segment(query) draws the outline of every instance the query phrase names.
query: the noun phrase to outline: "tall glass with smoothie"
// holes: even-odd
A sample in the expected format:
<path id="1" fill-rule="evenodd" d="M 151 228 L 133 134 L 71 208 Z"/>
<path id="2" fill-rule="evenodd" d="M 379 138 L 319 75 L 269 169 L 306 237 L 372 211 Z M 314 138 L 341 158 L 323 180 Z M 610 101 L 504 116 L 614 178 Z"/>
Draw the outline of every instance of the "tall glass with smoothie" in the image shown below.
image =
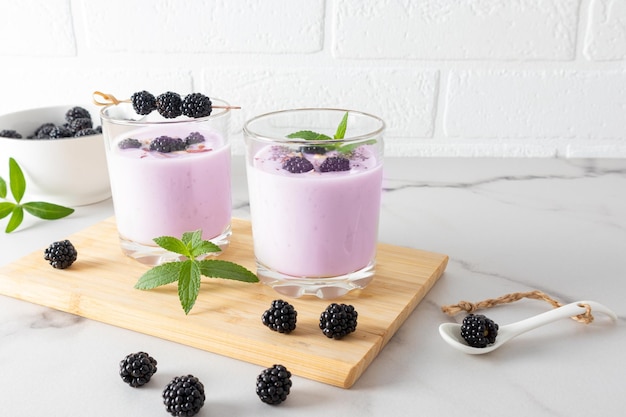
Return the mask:
<path id="1" fill-rule="evenodd" d="M 156 111 L 146 115 L 139 115 L 130 103 L 119 103 L 102 108 L 101 114 L 116 222 L 122 251 L 129 256 L 150 266 L 177 259 L 181 256 L 158 247 L 153 239 L 162 236 L 181 237 L 183 233 L 201 229 L 203 239 L 212 241 L 223 249 L 227 247 L 231 233 L 231 160 L 228 127 L 230 115 L 228 104 L 220 100 L 211 99 L 213 103 L 225 108 L 214 108 L 208 117 L 193 117 L 181 116 L 165 118 Z"/>
<path id="2" fill-rule="evenodd" d="M 284 295 L 295 297 L 312 295 L 322 298 L 334 298 L 345 294 L 350 290 L 364 288 L 374 277 L 383 173 L 384 123 L 380 118 L 359 111 L 336 109 L 297 109 L 274 112 L 256 117 L 246 122 L 244 129 L 246 144 L 246 159 L 254 248 L 259 279 Z"/>

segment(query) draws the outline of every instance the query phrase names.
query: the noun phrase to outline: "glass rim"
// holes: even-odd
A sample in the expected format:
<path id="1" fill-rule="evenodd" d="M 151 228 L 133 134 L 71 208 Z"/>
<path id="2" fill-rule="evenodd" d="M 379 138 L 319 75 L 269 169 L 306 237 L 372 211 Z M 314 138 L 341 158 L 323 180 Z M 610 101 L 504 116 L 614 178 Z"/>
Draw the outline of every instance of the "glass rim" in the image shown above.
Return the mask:
<path id="1" fill-rule="evenodd" d="M 378 137 L 386 128 L 385 122 L 379 117 L 369 113 L 361 111 L 349 109 L 322 107 L 318 108 L 312 107 L 303 107 L 305 108 L 285 109 L 266 113 L 258 115 L 248 120 L 244 123 L 243 130 L 244 135 L 259 140 L 266 142 L 296 143 L 321 144 L 343 143 L 350 142 L 356 142 Z M 262 119 L 268 118 L 273 116 L 291 113 L 302 113 L 309 111 L 317 112 L 326 111 L 356 114 L 377 121 L 380 125 L 378 128 L 367 133 L 354 136 L 348 136 L 341 139 L 319 140 L 311 140 L 299 138 L 288 138 L 284 136 L 274 136 L 258 133 L 251 129 L 249 125 Z"/>
<path id="2" fill-rule="evenodd" d="M 122 119 L 114 117 L 106 113 L 109 110 L 118 106 L 133 106 L 128 101 L 116 104 L 109 104 L 103 107 L 99 112 L 102 119 L 114 124 L 136 126 L 173 124 L 180 124 L 197 123 L 226 116 L 230 113 L 231 109 L 227 108 L 212 109 L 212 113 L 208 116 L 197 118 L 186 117 L 182 119 L 176 118 L 153 121 Z M 231 105 L 224 100 L 217 98 L 210 98 L 212 104 L 218 104 L 221 106 L 228 107 Z"/>

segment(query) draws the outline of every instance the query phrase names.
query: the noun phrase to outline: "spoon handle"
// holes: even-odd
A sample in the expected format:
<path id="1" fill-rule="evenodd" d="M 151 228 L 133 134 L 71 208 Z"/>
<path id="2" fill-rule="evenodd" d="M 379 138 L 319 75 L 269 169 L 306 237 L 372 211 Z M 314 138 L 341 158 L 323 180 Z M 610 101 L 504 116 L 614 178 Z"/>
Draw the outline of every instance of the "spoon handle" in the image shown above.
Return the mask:
<path id="1" fill-rule="evenodd" d="M 503 326 L 516 335 L 524 333 L 528 331 L 560 319 L 575 316 L 583 313 L 587 310 L 583 305 L 588 305 L 591 309 L 591 313 L 600 312 L 609 316 L 612 320 L 616 320 L 617 318 L 616 314 L 611 310 L 602 304 L 592 301 L 577 301 L 529 318 L 506 326 Z"/>

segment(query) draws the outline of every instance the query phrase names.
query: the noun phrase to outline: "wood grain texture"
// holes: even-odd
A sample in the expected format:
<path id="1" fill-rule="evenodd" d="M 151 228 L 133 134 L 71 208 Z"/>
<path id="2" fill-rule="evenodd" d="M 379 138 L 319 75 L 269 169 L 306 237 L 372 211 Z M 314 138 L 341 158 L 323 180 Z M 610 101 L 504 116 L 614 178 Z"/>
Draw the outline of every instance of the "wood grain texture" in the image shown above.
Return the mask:
<path id="1" fill-rule="evenodd" d="M 68 237 L 78 250 L 78 260 L 67 270 L 55 270 L 43 258 L 43 248 L 0 269 L 0 294 L 42 305 L 120 327 L 267 367 L 277 363 L 285 365 L 293 374 L 344 388 L 351 387 L 371 363 L 445 270 L 449 258 L 445 255 L 379 243 L 376 276 L 367 288 L 352 292 L 336 301 L 354 305 L 359 314 L 357 331 L 339 341 L 325 338 L 318 327 L 319 315 L 331 301 L 310 297 L 288 300 L 298 311 L 297 329 L 288 336 L 271 331 L 261 323 L 261 316 L 273 300 L 282 297 L 266 285 L 242 283 L 203 277 L 200 294 L 192 311 L 186 317 L 179 302 L 175 283 L 149 291 L 134 290 L 133 285 L 148 267 L 123 255 L 119 247 L 114 217 Z M 255 271 L 250 222 L 233 218 L 233 234 L 230 247 L 218 258 L 235 262 Z"/>

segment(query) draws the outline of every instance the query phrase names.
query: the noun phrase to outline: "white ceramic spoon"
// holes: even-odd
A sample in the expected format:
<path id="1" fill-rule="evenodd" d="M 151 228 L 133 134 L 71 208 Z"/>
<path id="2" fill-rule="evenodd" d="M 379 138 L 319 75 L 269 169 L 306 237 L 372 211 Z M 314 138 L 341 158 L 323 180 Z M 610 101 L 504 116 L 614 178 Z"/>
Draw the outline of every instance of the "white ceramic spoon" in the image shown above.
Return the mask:
<path id="1" fill-rule="evenodd" d="M 585 304 L 590 306 L 592 315 L 599 312 L 606 314 L 614 321 L 618 318 L 615 313 L 603 305 L 593 301 L 577 301 L 529 318 L 525 319 L 521 321 L 499 327 L 495 343 L 483 348 L 470 347 L 461 335 L 460 324 L 452 323 L 444 323 L 440 325 L 439 330 L 440 334 L 445 341 L 453 347 L 467 354 L 484 354 L 499 348 L 511 339 L 519 335 L 528 331 L 560 319 L 575 316 L 583 313 L 587 310 L 579 305 Z"/>

